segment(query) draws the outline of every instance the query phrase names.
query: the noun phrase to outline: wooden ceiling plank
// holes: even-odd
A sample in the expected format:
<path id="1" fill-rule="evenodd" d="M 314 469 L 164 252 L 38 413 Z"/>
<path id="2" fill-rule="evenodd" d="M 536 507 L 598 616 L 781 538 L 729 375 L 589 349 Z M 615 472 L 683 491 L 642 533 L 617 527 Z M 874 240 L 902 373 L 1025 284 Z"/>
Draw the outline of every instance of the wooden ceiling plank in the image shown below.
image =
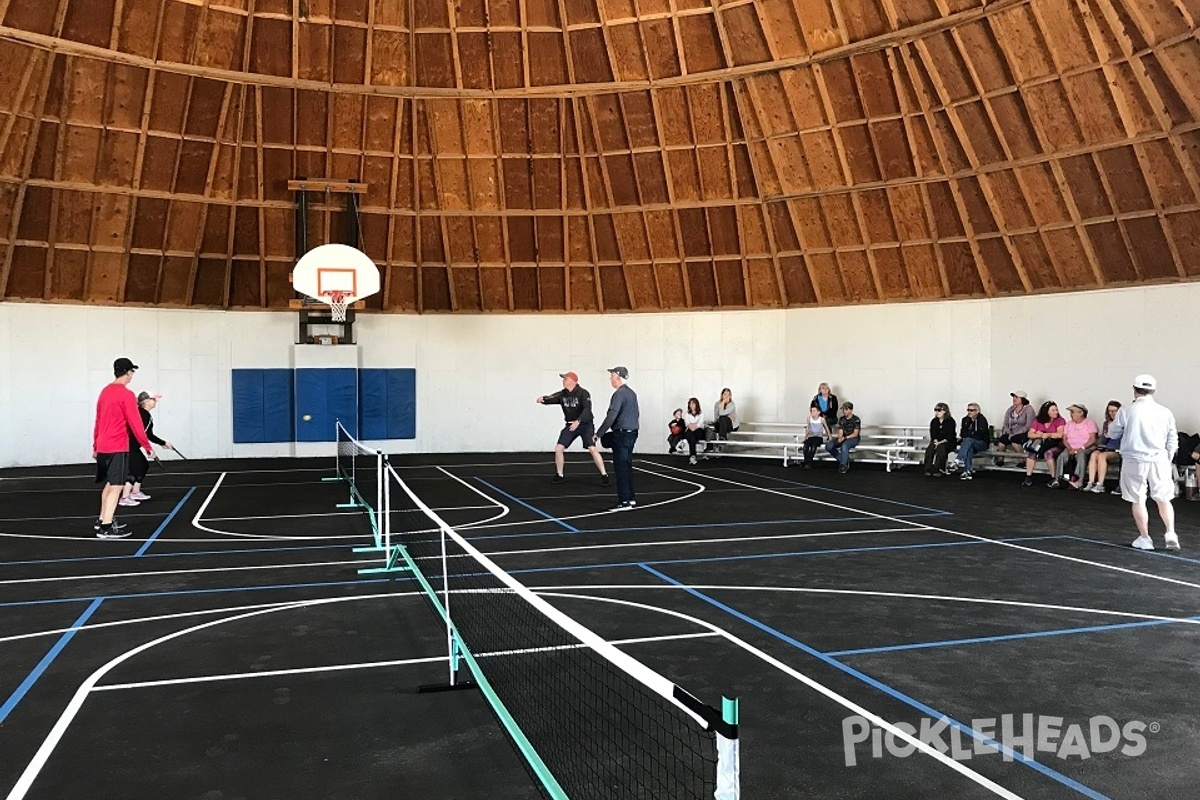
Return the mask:
<path id="1" fill-rule="evenodd" d="M 729 87 L 722 85 L 721 90 L 722 121 L 727 133 L 726 153 L 732 191 L 730 200 L 736 199 L 739 193 L 739 185 L 734 150 L 734 131 L 729 127 L 730 115 L 736 111 L 729 106 Z M 741 215 L 736 213 L 736 206 L 734 212 L 737 229 L 738 254 L 741 270 L 743 289 L 743 305 L 750 303 L 753 295 L 749 265 L 747 259 L 745 244 L 746 240 Z M 717 281 L 718 297 L 720 294 L 720 280 Z"/>
<path id="2" fill-rule="evenodd" d="M 660 93 L 654 89 L 650 90 L 656 134 L 661 147 L 660 154 L 665 176 L 665 186 L 669 203 L 668 207 L 674 209 L 677 202 L 673 181 L 666 158 L 666 138 L 663 123 L 663 113 L 660 103 Z M 678 213 L 672 209 L 670 214 L 675 240 L 675 247 L 679 255 L 680 264 L 683 264 L 683 243 L 682 230 Z M 684 306 L 690 308 L 692 304 L 686 269 L 680 269 L 684 290 Z M 650 242 L 651 258 L 655 259 L 653 242 Z M 658 268 L 655 266 L 655 282 L 659 284 Z M 658 296 L 662 299 L 661 288 Z"/>
<path id="3" fill-rule="evenodd" d="M 983 257 L 963 200 L 956 181 L 950 179 L 948 186 L 955 203 L 960 222 L 966 232 L 967 242 L 972 254 L 984 294 L 989 297 L 995 297 L 997 293 L 990 275 L 983 265 Z M 913 58 L 907 46 L 900 46 L 899 51 L 907 75 L 914 84 L 919 80 Z M 933 140 L 939 159 L 943 166 L 943 172 L 948 174 L 954 171 L 945 168 L 949 161 L 945 152 L 945 148 L 938 136 L 934 135 Z M 931 115 L 930 108 L 922 102 L 921 112 L 928 122 Z M 938 238 L 936 226 L 933 230 L 935 238 Z M 921 104 L 919 93 L 916 97 Z"/>
<path id="4" fill-rule="evenodd" d="M 21 173 L 24 177 L 17 189 L 8 236 L 8 243 L 4 251 L 4 257 L 0 265 L 0 299 L 7 297 L 13 259 L 16 248 L 14 244 L 17 238 L 27 192 L 30 185 L 29 177 L 37 148 L 31 141 L 25 152 Z M 47 51 L 42 57 L 43 69 L 35 103 L 36 118 L 41 119 L 47 116 L 47 102 L 53 73 L 55 56 Z M 59 153 L 61 149 L 64 124 L 59 124 Z M 60 25 L 63 11 L 60 6 Z M 49 229 L 53 237 L 53 225 Z M 49 274 L 49 264 L 46 272 Z"/>
<path id="5" fill-rule="evenodd" d="M 748 147 L 748 159 L 756 185 L 761 188 L 758 192 L 760 213 L 763 219 L 778 291 L 782 304 L 785 308 L 793 303 L 789 296 L 781 265 L 778 246 L 775 239 L 774 229 L 767 206 L 767 202 L 761 190 L 763 184 L 758 175 L 759 167 Z M 734 97 L 741 116 L 758 118 L 759 114 L 754 99 L 746 85 L 747 81 L 741 81 L 741 87 L 734 86 Z M 809 281 L 819 304 L 820 301 L 819 289 L 813 278 L 813 268 L 807 253 L 801 253 Z M 767 148 L 768 158 L 774 158 L 769 148 Z"/>
<path id="6" fill-rule="evenodd" d="M 910 149 L 914 154 L 914 167 L 919 177 L 926 178 L 924 167 L 920 159 L 916 157 L 915 134 L 912 127 L 914 117 L 922 113 L 919 109 L 909 108 L 909 95 L 899 83 L 901 65 L 897 63 L 897 49 L 888 50 L 888 61 L 892 80 L 901 109 L 907 142 Z M 928 192 L 919 187 L 918 192 L 921 199 L 925 217 L 925 223 L 932 240 L 936 235 L 936 222 Z M 933 249 L 943 291 L 943 296 L 948 297 L 953 294 L 941 249 L 934 245 Z"/>
<path id="7" fill-rule="evenodd" d="M 980 173 L 978 177 L 979 186 L 997 222 L 1003 243 L 1009 254 L 1023 289 L 1027 294 L 1033 287 L 1019 250 L 1014 244 L 1009 232 L 1012 226 L 1004 217 L 1004 205 L 998 201 L 988 175 Z M 981 160 L 957 108 L 948 108 L 947 116 L 973 169 L 978 171 L 982 165 Z M 923 60 L 931 80 L 943 103 L 949 103 L 949 96 L 940 74 L 924 42 L 916 42 L 913 46 Z M 967 76 L 975 93 L 982 97 L 984 88 L 966 48 L 957 33 L 952 31 L 952 40 L 967 71 Z M 1003 142 L 999 124 L 989 105 L 984 104 L 985 112 L 997 140 Z M 1060 287 L 1069 286 L 1055 265 Z"/>
<path id="8" fill-rule="evenodd" d="M 203 236 L 212 204 L 206 202 L 201 212 L 199 225 L 197 226 L 196 253 L 193 269 L 193 276 L 198 278 L 198 267 L 202 250 Z M 211 153 L 207 170 L 203 195 L 205 199 L 211 198 L 213 185 L 219 160 L 220 146 L 219 139 Z M 226 84 L 216 130 L 222 131 L 226 123 L 235 88 L 233 84 Z M 230 306 L 230 277 L 232 269 L 232 247 L 226 251 L 225 268 L 225 275 L 222 306 Z"/>
<path id="9" fill-rule="evenodd" d="M 854 186 L 855 184 L 844 141 L 836 124 L 837 118 L 827 80 L 822 69 L 818 67 L 814 69 L 815 84 L 827 119 L 834 123 L 832 134 L 835 151 L 842 174 L 842 179 L 845 185 Z M 858 192 L 850 192 L 850 198 L 859 231 L 861 244 L 865 247 L 870 238 Z M 867 250 L 868 263 L 876 296 L 880 300 L 885 299 L 877 265 L 869 250 Z M 843 297 L 849 299 L 845 280 L 839 268 L 839 277 L 842 281 Z M 857 85 L 857 78 L 855 77 L 856 90 L 861 91 Z M 842 27 L 843 37 L 846 30 Z"/>

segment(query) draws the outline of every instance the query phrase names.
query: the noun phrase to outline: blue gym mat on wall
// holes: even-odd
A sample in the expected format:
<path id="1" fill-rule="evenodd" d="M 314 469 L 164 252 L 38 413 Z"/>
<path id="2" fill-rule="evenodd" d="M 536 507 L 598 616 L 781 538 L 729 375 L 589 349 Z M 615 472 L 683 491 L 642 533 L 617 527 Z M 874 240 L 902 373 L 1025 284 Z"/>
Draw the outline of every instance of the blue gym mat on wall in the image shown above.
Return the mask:
<path id="1" fill-rule="evenodd" d="M 300 368 L 296 369 L 236 369 L 232 370 L 233 442 L 238 443 L 319 442 L 336 440 L 334 421 L 340 419 L 350 433 L 362 439 L 415 439 L 416 389 L 415 369 Z"/>

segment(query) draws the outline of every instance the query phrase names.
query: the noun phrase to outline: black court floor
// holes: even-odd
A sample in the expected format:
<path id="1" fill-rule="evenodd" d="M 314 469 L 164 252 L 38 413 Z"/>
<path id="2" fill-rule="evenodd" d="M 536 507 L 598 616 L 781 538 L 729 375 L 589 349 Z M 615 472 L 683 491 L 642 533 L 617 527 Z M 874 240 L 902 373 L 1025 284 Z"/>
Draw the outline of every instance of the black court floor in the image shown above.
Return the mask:
<path id="1" fill-rule="evenodd" d="M 969 483 L 867 468 L 803 471 L 765 462 L 638 459 L 638 509 L 618 514 L 589 462 L 569 461 L 567 482 L 552 485 L 546 457 L 536 453 L 393 458 L 408 484 L 477 547 L 556 606 L 712 705 L 724 695 L 740 698 L 743 798 L 1133 798 L 1198 796 L 1200 732 L 1200 503 L 1176 503 L 1182 552 L 1134 552 L 1128 505 L 1115 496 L 1022 487 L 1012 474 L 985 475 Z M 416 686 L 446 680 L 445 633 L 414 583 L 402 576 L 358 574 L 372 556 L 351 552 L 371 539 L 365 515 L 343 507 L 345 485 L 330 481 L 331 459 L 175 462 L 146 482 L 152 499 L 121 514 L 135 534 L 120 542 L 93 539 L 97 495 L 86 466 L 5 470 L 0 477 L 0 789 L 9 799 L 309 798 L 533 799 L 539 793 L 480 693 L 417 693 Z"/>

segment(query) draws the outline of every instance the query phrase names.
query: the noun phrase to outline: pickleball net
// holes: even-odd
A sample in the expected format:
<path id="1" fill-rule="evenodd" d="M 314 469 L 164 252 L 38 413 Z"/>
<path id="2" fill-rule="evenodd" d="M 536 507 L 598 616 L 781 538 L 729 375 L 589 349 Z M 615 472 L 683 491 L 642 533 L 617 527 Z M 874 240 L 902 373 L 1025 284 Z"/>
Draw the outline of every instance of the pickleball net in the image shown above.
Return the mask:
<path id="1" fill-rule="evenodd" d="M 416 495 L 390 464 L 385 464 L 385 539 L 398 551 L 393 563 L 409 567 L 446 628 L 450 685 L 459 682 L 458 663 L 464 663 L 538 781 L 545 796 L 557 800 L 653 800 L 674 799 L 738 800 L 739 778 L 736 701 L 725 700 L 719 712 L 577 622 L 516 580 L 449 526 Z"/>
<path id="2" fill-rule="evenodd" d="M 386 549 L 384 522 L 386 495 L 386 483 L 384 476 L 385 456 L 380 450 L 370 447 L 353 437 L 338 419 L 336 423 L 337 449 L 336 454 L 336 476 L 346 483 L 348 488 L 348 501 L 338 506 L 345 508 L 360 508 L 365 511 L 372 531 L 376 550 Z"/>

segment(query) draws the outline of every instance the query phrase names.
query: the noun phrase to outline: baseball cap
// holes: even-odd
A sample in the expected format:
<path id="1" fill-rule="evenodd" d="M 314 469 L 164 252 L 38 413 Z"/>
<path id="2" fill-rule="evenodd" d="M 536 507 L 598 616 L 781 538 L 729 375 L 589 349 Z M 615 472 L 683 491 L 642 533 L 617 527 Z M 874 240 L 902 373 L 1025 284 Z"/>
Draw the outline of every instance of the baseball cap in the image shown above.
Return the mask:
<path id="1" fill-rule="evenodd" d="M 139 403 L 143 402 L 148 399 L 152 399 L 157 400 L 161 398 L 161 394 L 155 394 L 145 391 L 141 391 L 137 396 L 137 402 Z"/>
<path id="2" fill-rule="evenodd" d="M 853 410 L 854 406 L 852 402 L 846 401 L 841 404 L 840 408 L 843 410 Z"/>
<path id="3" fill-rule="evenodd" d="M 1156 380 L 1152 375 L 1146 374 L 1139 374 L 1134 379 L 1132 388 L 1150 391 L 1156 391 Z"/>
<path id="4" fill-rule="evenodd" d="M 578 383 L 579 379 L 576 373 L 572 371 L 568 371 L 568 372 L 560 374 L 560 377 L 566 379 L 568 378 L 574 382 Z"/>
<path id="5" fill-rule="evenodd" d="M 1086 405 L 1082 404 L 1072 404 L 1067 407 L 1069 411 L 1070 410 L 1074 409 L 1082 412 L 1085 416 L 1088 415 L 1089 411 Z"/>
<path id="6" fill-rule="evenodd" d="M 116 376 L 120 376 L 130 371 L 140 368 L 129 359 L 123 357 L 115 360 L 113 364 L 113 369 Z"/>
<path id="7" fill-rule="evenodd" d="M 609 369 L 608 368 L 608 372 L 616 374 L 619 377 L 623 379 L 627 379 L 629 375 L 627 368 L 623 366 L 617 366 Z"/>
<path id="8" fill-rule="evenodd" d="M 1010 396 L 1016 397 L 1022 399 L 1028 399 L 1026 392 L 1021 390 L 1018 390 L 1010 392 Z"/>

